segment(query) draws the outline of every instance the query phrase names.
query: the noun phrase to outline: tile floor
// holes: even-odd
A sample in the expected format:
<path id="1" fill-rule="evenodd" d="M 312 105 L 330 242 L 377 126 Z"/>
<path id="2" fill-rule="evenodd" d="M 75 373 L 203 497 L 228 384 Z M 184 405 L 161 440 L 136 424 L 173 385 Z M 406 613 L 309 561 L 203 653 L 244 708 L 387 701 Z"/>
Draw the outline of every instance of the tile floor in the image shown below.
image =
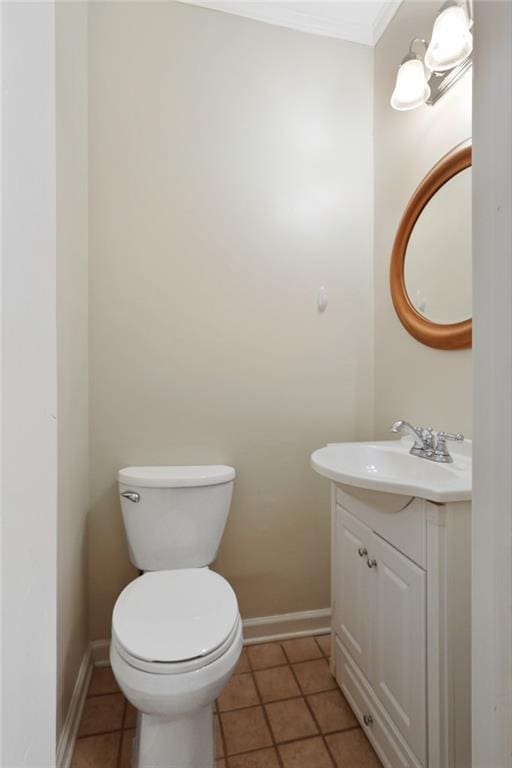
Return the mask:
<path id="1" fill-rule="evenodd" d="M 380 768 L 380 763 L 329 671 L 328 660 L 330 641 L 328 635 L 249 646 L 245 648 L 234 675 L 217 702 L 215 719 L 217 759 L 215 768 Z M 134 733 L 136 713 L 120 692 L 109 668 L 98 668 L 94 671 L 83 714 L 71 768 L 130 768 L 131 743 Z"/>

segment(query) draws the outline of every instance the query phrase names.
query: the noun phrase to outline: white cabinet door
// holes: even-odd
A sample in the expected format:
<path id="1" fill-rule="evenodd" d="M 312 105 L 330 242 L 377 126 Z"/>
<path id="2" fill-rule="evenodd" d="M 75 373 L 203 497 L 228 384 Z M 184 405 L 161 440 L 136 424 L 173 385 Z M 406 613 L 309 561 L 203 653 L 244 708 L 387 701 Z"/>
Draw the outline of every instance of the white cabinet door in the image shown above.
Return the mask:
<path id="1" fill-rule="evenodd" d="M 377 565 L 372 568 L 374 600 L 373 631 L 373 646 L 371 678 L 374 689 L 385 708 L 422 764 L 426 765 L 426 573 L 420 568 L 374 533 L 369 550 Z"/>
<path id="2" fill-rule="evenodd" d="M 367 554 L 371 546 L 372 538 L 372 531 L 340 507 L 336 505 L 336 556 L 334 600 L 335 604 L 335 631 L 348 652 L 364 674 L 368 677 L 371 654 L 371 630 L 372 598 L 370 590 L 374 585 L 373 575 L 367 565 Z"/>

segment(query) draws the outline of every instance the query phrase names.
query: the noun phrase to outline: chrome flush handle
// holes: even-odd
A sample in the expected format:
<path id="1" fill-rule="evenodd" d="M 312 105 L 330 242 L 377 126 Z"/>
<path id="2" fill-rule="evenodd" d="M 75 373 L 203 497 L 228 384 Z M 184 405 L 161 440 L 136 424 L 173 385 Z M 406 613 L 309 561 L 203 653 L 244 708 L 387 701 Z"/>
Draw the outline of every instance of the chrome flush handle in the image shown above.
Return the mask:
<path id="1" fill-rule="evenodd" d="M 121 495 L 122 497 L 127 499 L 134 503 L 138 503 L 140 500 L 140 494 L 136 492 L 132 492 L 128 491 L 126 492 L 122 492 Z"/>

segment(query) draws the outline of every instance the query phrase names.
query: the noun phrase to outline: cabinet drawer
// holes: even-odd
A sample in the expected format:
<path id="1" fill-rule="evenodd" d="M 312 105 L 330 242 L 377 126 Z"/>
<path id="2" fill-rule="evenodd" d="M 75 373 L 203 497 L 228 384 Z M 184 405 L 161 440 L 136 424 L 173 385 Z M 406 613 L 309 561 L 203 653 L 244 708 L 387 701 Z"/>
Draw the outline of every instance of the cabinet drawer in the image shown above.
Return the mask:
<path id="1" fill-rule="evenodd" d="M 336 660 L 336 679 L 361 725 L 365 733 L 377 752 L 385 768 L 423 768 L 421 764 L 396 729 L 385 713 L 368 683 L 352 661 L 344 649 L 337 637 L 335 646 Z M 368 717 L 372 719 L 368 724 Z"/>

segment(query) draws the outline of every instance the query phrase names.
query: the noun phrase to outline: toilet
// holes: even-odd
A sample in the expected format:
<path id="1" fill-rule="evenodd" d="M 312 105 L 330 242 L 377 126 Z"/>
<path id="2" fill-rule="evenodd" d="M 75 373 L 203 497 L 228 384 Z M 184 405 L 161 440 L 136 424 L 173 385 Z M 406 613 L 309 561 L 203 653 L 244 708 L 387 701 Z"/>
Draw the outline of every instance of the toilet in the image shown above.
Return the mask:
<path id="1" fill-rule="evenodd" d="M 236 595 L 227 581 L 208 567 L 215 559 L 230 509 L 235 470 L 227 466 L 176 466 L 172 467 L 132 467 L 119 470 L 118 477 L 120 498 L 130 560 L 143 574 L 127 585 L 118 597 L 113 611 L 110 656 L 112 670 L 124 695 L 138 711 L 137 724 L 132 753 L 132 768 L 214 768 L 213 705 L 233 672 L 242 651 L 242 628 Z"/>

